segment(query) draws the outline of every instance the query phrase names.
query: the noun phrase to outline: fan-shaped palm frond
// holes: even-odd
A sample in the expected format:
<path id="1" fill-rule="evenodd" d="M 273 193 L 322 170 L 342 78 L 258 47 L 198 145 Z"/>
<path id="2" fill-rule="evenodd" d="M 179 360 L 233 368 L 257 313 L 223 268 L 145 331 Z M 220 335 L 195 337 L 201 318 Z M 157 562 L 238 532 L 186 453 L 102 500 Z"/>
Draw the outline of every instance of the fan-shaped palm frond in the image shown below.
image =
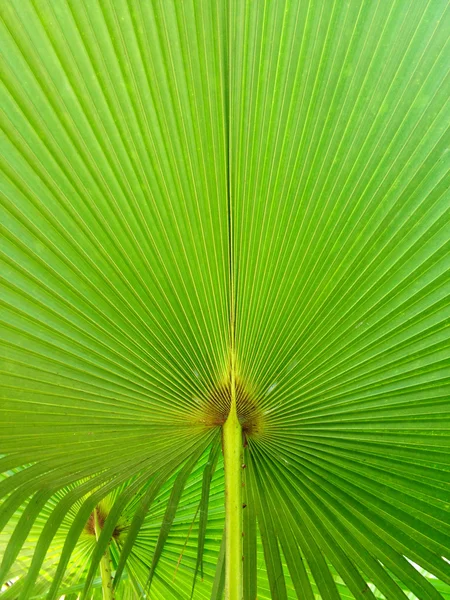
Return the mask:
<path id="1" fill-rule="evenodd" d="M 0 497 L 1 599 L 103 598 L 206 599 L 405 599 L 434 600 L 450 598 L 449 271 L 449 5 L 445 1 L 227 0 L 5 0 L 0 4 L 2 165 L 0 258 L 1 386 Z"/>

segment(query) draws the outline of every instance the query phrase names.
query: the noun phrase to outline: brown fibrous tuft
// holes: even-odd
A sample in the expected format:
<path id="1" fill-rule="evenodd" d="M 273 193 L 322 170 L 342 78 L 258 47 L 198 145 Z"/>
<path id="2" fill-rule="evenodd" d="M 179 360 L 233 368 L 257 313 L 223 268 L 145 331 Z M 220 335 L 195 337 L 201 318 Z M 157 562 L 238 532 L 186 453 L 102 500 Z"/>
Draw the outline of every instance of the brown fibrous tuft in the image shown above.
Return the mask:
<path id="1" fill-rule="evenodd" d="M 236 402 L 238 418 L 241 424 L 244 438 L 244 446 L 247 438 L 256 437 L 263 432 L 264 425 L 264 421 L 262 412 L 258 405 L 257 395 L 237 377 L 236 384 Z M 200 420 L 208 426 L 222 426 L 225 422 L 228 416 L 231 404 L 231 388 L 229 380 L 225 380 L 210 391 L 209 395 L 202 403 Z"/>
<path id="2" fill-rule="evenodd" d="M 92 512 L 89 517 L 84 528 L 85 533 L 89 535 L 95 536 L 95 523 L 94 512 Z M 108 515 L 104 511 L 100 505 L 93 509 L 97 511 L 97 516 L 100 529 L 103 529 L 106 519 Z M 119 524 L 117 524 L 113 531 L 112 538 L 117 540 L 120 536 L 122 532 L 127 528 Z"/>

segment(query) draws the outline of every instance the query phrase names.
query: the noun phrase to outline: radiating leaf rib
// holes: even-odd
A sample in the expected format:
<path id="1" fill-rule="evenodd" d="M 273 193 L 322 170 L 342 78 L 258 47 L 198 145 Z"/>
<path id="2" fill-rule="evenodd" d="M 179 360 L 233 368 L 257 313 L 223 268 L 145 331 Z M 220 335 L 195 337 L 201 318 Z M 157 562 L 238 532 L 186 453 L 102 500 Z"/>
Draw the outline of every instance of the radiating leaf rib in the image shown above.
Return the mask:
<path id="1" fill-rule="evenodd" d="M 88 493 L 93 492 L 84 501 L 74 520 L 67 536 L 65 546 L 62 552 L 62 556 L 49 593 L 49 597 L 54 597 L 74 546 L 91 513 L 99 500 L 118 485 L 119 481 L 112 479 L 102 484 L 96 479 L 92 479 L 68 492 L 62 499 L 49 517 L 39 538 L 21 595 L 22 598 L 26 598 L 32 588 L 49 547 L 56 532 L 70 507 Z"/>
<path id="2" fill-rule="evenodd" d="M 248 464 L 249 482 L 252 489 L 252 498 L 255 503 L 255 508 L 263 546 L 270 588 L 272 597 L 277 600 L 282 600 L 287 598 L 287 593 L 276 532 L 274 526 L 271 513 L 269 511 L 266 498 L 267 494 L 267 489 L 254 471 L 253 458 L 249 456 Z"/>
<path id="3" fill-rule="evenodd" d="M 18 555 L 29 533 L 35 519 L 47 502 L 52 494 L 52 490 L 46 490 L 41 493 L 38 493 L 31 498 L 22 514 L 10 539 L 4 553 L 0 569 L 0 581 L 6 581 L 8 572 Z"/>
<path id="4" fill-rule="evenodd" d="M 138 494 L 143 484 L 143 478 L 141 477 L 127 487 L 115 501 L 102 527 L 96 543 L 94 551 L 91 557 L 89 570 L 86 576 L 82 597 L 86 598 L 100 562 L 111 541 L 113 532 L 116 526 L 117 522 L 127 503 L 131 500 L 134 495 Z M 98 507 L 94 507 L 95 512 Z"/>
<path id="5" fill-rule="evenodd" d="M 334 537 L 338 545 L 346 552 L 347 556 L 357 561 L 365 573 L 370 576 L 382 592 L 393 598 L 405 598 L 405 595 L 398 586 L 385 571 L 382 566 L 352 534 L 337 520 L 331 514 L 328 508 L 322 506 L 317 498 L 313 498 L 314 513 L 303 503 L 297 506 L 293 503 L 292 486 L 283 477 L 283 486 L 273 491 L 274 497 L 280 497 L 280 503 L 285 506 L 284 514 L 292 529 L 298 537 L 299 541 L 303 540 L 299 522 L 304 523 L 303 531 L 307 533 L 310 528 L 313 536 L 307 543 L 305 552 L 310 552 L 315 547 L 311 542 L 318 540 L 323 551 L 333 560 L 333 554 L 323 536 L 323 532 L 330 532 Z M 330 578 L 326 564 L 322 566 L 322 572 L 317 570 L 314 566 L 314 562 L 310 560 L 311 570 L 319 588 Z M 355 588 L 356 596 L 363 594 L 370 596 L 371 592 L 367 587 L 367 582 L 364 582 Z M 328 592 L 324 587 L 322 591 L 323 596 L 334 593 L 335 587 L 330 580 L 331 588 Z M 319 554 L 319 548 L 311 556 L 314 560 Z M 342 567 L 338 558 L 336 565 L 340 573 Z M 319 519 L 314 514 L 320 506 Z M 280 495 L 280 489 L 285 488 L 285 492 Z M 345 567 L 342 572 L 342 576 L 345 577 Z M 324 577 L 323 573 L 328 573 L 328 577 Z M 298 486 L 295 493 L 298 494 Z"/>
<path id="6" fill-rule="evenodd" d="M 363 488 L 359 487 L 357 493 L 355 488 L 343 482 L 339 487 L 353 491 L 353 497 L 357 494 L 364 504 L 358 511 L 364 520 L 369 519 L 372 524 L 372 528 L 381 532 L 384 538 L 389 540 L 390 544 L 413 559 L 421 556 L 420 560 L 439 575 L 444 581 L 448 579 L 448 569 L 440 557 L 445 551 L 445 545 L 441 545 L 435 542 L 430 544 L 431 540 L 440 537 L 439 532 L 433 535 L 433 530 L 428 527 L 427 532 L 429 541 L 421 534 L 422 525 L 412 522 L 408 515 L 405 515 L 400 525 L 403 530 L 407 530 L 405 526 L 409 525 L 408 532 L 414 534 L 413 538 L 403 533 L 392 518 L 389 524 L 384 520 L 387 511 L 388 516 L 394 515 L 397 507 L 385 504 L 385 512 L 380 519 L 373 511 L 380 513 L 379 508 L 375 506 L 373 500 L 368 503 Z M 330 489 L 329 483 L 336 480 L 329 472 L 318 482 L 321 490 Z M 351 507 L 355 506 L 355 502 L 348 494 L 343 502 L 346 506 Z M 310 473 L 312 480 L 317 479 L 318 475 L 323 470 L 317 465 L 315 474 Z M 430 549 L 422 545 L 423 540 Z"/>
<path id="7" fill-rule="evenodd" d="M 303 563 L 303 559 L 300 555 L 300 552 L 298 546 L 290 540 L 289 536 L 285 536 L 282 532 L 279 536 L 281 546 L 292 581 L 298 598 L 305 598 L 305 600 L 314 600 L 314 595 L 309 578 Z M 277 523 L 281 523 L 280 519 Z"/>
<path id="8" fill-rule="evenodd" d="M 220 600 L 223 596 L 224 589 L 225 585 L 225 531 L 222 537 L 222 542 L 220 548 L 218 559 L 215 571 L 215 576 L 211 593 L 211 600 Z"/>
<path id="9" fill-rule="evenodd" d="M 291 576 L 297 597 L 314 598 L 314 595 L 311 586 L 295 537 L 292 538 L 292 532 L 282 510 L 282 506 L 277 499 L 277 496 L 271 494 L 272 503 L 271 510 L 272 517 L 289 572 Z M 255 593 L 248 597 L 257 597 Z M 268 476 L 264 479 L 268 483 Z M 256 578 L 256 564 L 254 577 Z M 252 500 L 251 494 L 248 501 Z M 248 507 L 251 511 L 251 506 L 247 506 Z"/>
<path id="10" fill-rule="evenodd" d="M 411 589 L 417 584 L 424 587 L 420 593 L 424 595 L 429 594 L 434 595 L 430 589 L 429 584 L 425 579 L 420 577 L 417 580 L 417 572 L 405 561 L 401 555 L 394 551 L 393 546 L 386 544 L 378 538 L 375 532 L 365 528 L 361 520 L 358 526 L 366 532 L 360 541 L 364 540 L 367 545 L 371 544 L 374 552 L 378 555 L 380 560 L 391 568 L 407 585 L 412 586 Z M 334 502 L 329 502 L 330 506 L 335 510 Z M 377 533 L 383 537 L 383 532 L 378 529 Z M 342 505 L 340 507 L 340 512 L 346 512 Z M 360 537 L 360 532 L 356 529 L 356 534 Z M 410 576 L 417 581 L 415 582 L 411 581 Z"/>
<path id="11" fill-rule="evenodd" d="M 215 442 L 214 440 L 203 474 L 202 492 L 199 508 L 199 528 L 197 546 L 197 559 L 196 563 L 191 597 L 193 594 L 199 567 L 203 579 L 203 555 L 205 543 L 208 515 L 208 507 L 211 481 L 215 471 L 221 447 L 221 442 L 218 436 Z"/>
<path id="12" fill-rule="evenodd" d="M 172 525 L 185 484 L 195 464 L 200 458 L 203 448 L 199 451 L 197 450 L 186 462 L 180 471 L 173 485 L 171 493 L 166 510 L 153 557 L 147 584 L 150 587 L 156 567 L 161 555 Z"/>
<path id="13" fill-rule="evenodd" d="M 128 557 L 132 549 L 142 523 L 153 501 L 165 479 L 166 473 L 155 476 L 141 500 L 139 506 L 134 515 L 128 531 L 127 537 L 121 550 L 119 561 L 114 577 L 114 584 L 115 588 L 119 584 Z"/>
<path id="14" fill-rule="evenodd" d="M 251 480 L 247 473 L 248 447 L 244 449 L 244 462 L 245 468 L 243 476 L 243 502 L 246 506 L 243 515 L 243 567 L 244 577 L 243 594 L 244 600 L 254 600 L 257 596 L 257 583 L 258 575 L 257 552 L 257 521 L 255 501 L 254 502 Z"/>
<path id="15" fill-rule="evenodd" d="M 322 550 L 327 558 L 334 566 L 353 595 L 357 598 L 362 598 L 371 595 L 370 589 L 367 589 L 367 583 L 362 577 L 349 557 L 344 554 L 332 535 L 329 534 L 328 528 L 324 526 L 320 520 L 311 520 L 311 515 L 303 510 L 303 520 L 313 533 L 314 539 Z M 272 508 L 274 512 L 281 509 L 275 503 Z M 260 462 L 264 465 L 265 459 L 260 456 Z M 266 466 L 265 471 L 268 477 L 270 472 Z M 274 497 L 275 493 L 272 489 L 270 496 Z"/>

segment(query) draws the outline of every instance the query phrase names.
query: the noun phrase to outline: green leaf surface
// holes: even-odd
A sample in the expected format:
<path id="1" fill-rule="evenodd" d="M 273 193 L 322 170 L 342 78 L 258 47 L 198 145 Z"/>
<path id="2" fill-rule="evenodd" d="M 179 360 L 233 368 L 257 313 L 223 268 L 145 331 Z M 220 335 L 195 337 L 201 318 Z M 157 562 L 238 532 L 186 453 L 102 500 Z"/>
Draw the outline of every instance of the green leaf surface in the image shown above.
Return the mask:
<path id="1" fill-rule="evenodd" d="M 224 590 L 224 470 L 219 441 L 234 389 L 243 442 L 243 600 L 371 598 L 433 600 L 450 598 L 450 341 L 449 337 L 450 209 L 449 97 L 450 7 L 445 0 L 340 1 L 336 0 L 4 0 L 0 5 L 0 407 L 0 598 L 103 598 L 98 566 L 106 549 L 111 558 L 116 600 L 143 598 L 150 575 L 152 600 L 223 598 Z M 100 509 L 102 530 L 96 545 L 89 518 Z"/>

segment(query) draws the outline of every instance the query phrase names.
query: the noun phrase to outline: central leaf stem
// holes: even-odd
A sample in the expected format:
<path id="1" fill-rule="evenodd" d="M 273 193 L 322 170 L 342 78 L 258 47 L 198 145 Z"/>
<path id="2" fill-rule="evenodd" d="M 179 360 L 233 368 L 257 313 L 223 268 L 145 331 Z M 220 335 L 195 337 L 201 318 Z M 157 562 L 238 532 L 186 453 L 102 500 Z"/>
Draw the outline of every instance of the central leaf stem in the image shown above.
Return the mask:
<path id="1" fill-rule="evenodd" d="M 229 414 L 223 426 L 223 445 L 225 476 L 225 509 L 226 513 L 225 530 L 226 551 L 225 568 L 225 600 L 242 600 L 242 578 L 243 574 L 242 555 L 242 428 L 238 418 L 236 406 L 236 391 L 234 365 L 234 361 L 232 356 L 231 381 L 231 405 Z"/>
<path id="2" fill-rule="evenodd" d="M 103 600 L 114 600 L 114 595 L 110 559 L 109 547 L 108 547 L 101 559 L 100 568 L 102 584 Z M 101 533 L 101 528 L 97 506 L 94 510 L 94 524 L 96 540 L 98 541 Z"/>
<path id="3" fill-rule="evenodd" d="M 225 476 L 225 600 L 243 600 L 242 529 L 242 428 L 237 415 L 236 370 L 236 279 L 234 218 L 232 196 L 232 164 L 230 159 L 232 147 L 232 141 L 229 130 L 233 88 L 227 78 L 224 88 L 226 92 L 224 97 L 226 109 L 225 131 L 226 155 L 226 182 L 228 218 L 229 284 L 230 301 L 229 305 L 230 361 L 230 410 L 223 427 L 223 445 Z M 231 28 L 228 32 L 229 50 L 229 59 L 231 65 Z M 224 74 L 229 71 L 224 68 Z"/>

